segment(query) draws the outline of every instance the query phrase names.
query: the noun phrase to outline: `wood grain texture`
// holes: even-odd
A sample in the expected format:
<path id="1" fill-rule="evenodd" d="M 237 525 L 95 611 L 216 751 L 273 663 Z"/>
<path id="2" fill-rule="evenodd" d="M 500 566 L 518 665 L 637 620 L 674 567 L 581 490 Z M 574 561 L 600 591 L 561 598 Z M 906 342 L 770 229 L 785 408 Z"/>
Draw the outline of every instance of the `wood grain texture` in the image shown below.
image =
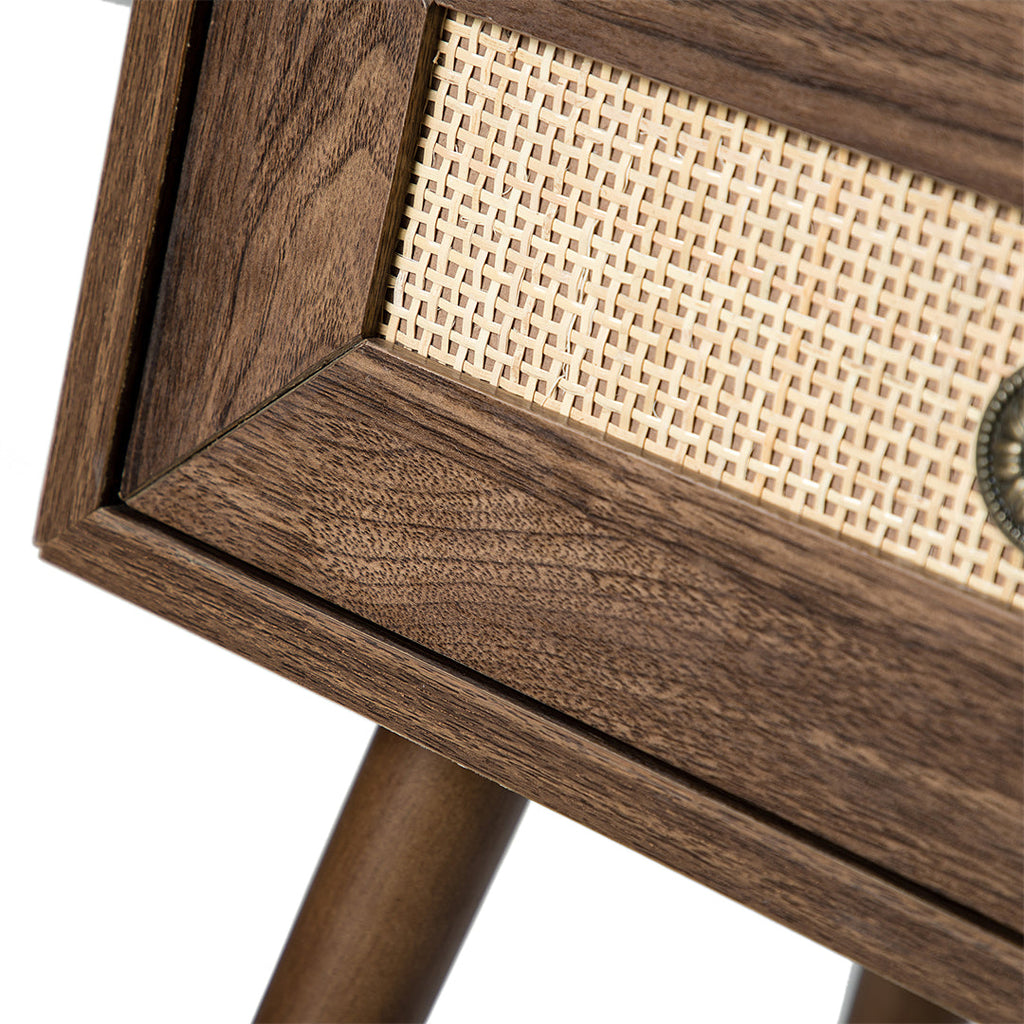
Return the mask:
<path id="1" fill-rule="evenodd" d="M 382 729 L 377 730 L 319 864 L 255 1020 L 269 1024 L 324 1022 L 412 1022 L 426 1019 L 525 808 L 523 798 L 446 759 Z"/>
<path id="2" fill-rule="evenodd" d="M 123 484 L 129 494 L 353 342 L 373 318 L 382 282 L 380 238 L 389 238 L 402 176 L 395 173 L 425 70 L 440 8 L 428 16 L 421 1 L 322 3 L 316 5 L 220 3 L 214 18 L 146 375 L 142 401 Z M 846 5 L 818 0 L 739 0 L 709 4 L 704 0 L 579 3 L 575 0 L 460 0 L 454 6 L 903 164 L 1019 202 L 1021 197 L 1024 20 L 1015 2 L 942 3 L 942 19 L 922 0 L 857 0 Z"/>
<path id="3" fill-rule="evenodd" d="M 631 0 L 453 0 L 447 5 L 753 113 L 1020 205 L 1024 178 L 1024 6 L 1014 0 L 848 0 Z"/>
<path id="4" fill-rule="evenodd" d="M 181 88 L 203 36 L 190 4 L 135 4 L 126 61 L 104 177 L 38 534 L 44 557 L 298 681 L 512 788 L 690 875 L 924 995 L 975 1019 L 1022 1019 L 1020 924 L 1002 897 L 1006 841 L 1017 843 L 1019 737 L 1008 760 L 1007 737 L 1019 730 L 1018 704 L 994 723 L 992 707 L 1006 705 L 1006 664 L 992 672 L 993 695 L 977 691 L 986 636 L 1004 644 L 1007 621 L 977 602 L 965 623 L 951 623 L 950 606 L 938 601 L 938 621 L 979 646 L 954 651 L 932 684 L 912 664 L 919 651 L 938 659 L 956 645 L 950 637 L 931 654 L 932 630 L 911 628 L 899 660 L 854 696 L 843 680 L 882 628 L 888 605 L 875 605 L 873 629 L 861 631 L 865 594 L 888 569 L 872 567 L 850 577 L 855 611 L 845 615 L 847 595 L 837 583 L 804 582 L 836 619 L 822 641 L 826 652 L 840 652 L 831 734 L 811 735 L 806 780 L 808 804 L 837 780 L 830 775 L 845 756 L 852 775 L 845 792 L 873 795 L 876 804 L 852 815 L 849 832 L 895 820 L 909 797 L 906 780 L 891 791 L 884 786 L 920 755 L 919 725 L 937 731 L 937 755 L 962 738 L 968 751 L 979 748 L 981 730 L 992 724 L 991 747 L 976 764 L 925 765 L 916 780 L 922 796 L 904 824 L 874 838 L 885 847 L 882 865 L 894 858 L 915 868 L 935 836 L 928 803 L 957 772 L 945 810 L 973 801 L 982 833 L 938 837 L 938 872 L 952 872 L 951 901 L 760 807 L 760 794 L 745 800 L 503 686 L 421 650 L 300 590 L 120 509 L 95 507 L 113 499 L 124 413 L 133 404 L 132 363 L 146 320 L 148 283 L 159 263 L 161 204 L 166 204 L 175 137 L 189 109 Z M 613 625 L 632 596 L 621 587 L 664 570 L 660 562 L 638 574 L 621 536 L 608 525 L 624 509 L 654 551 L 688 531 L 703 553 L 693 559 L 696 585 L 732 542 L 728 517 L 699 507 L 683 524 L 670 501 L 647 508 L 642 466 L 620 474 L 602 495 L 585 486 L 590 469 L 622 456 L 575 445 L 572 459 L 542 460 L 557 431 L 511 431 L 520 414 L 508 415 L 508 441 L 492 446 L 475 426 L 418 394 L 408 408 L 418 417 L 438 409 L 435 433 L 417 424 L 397 439 L 416 453 L 413 463 L 441 500 L 469 515 L 480 493 L 436 472 L 438 450 L 458 466 L 468 446 L 470 464 L 489 463 L 507 486 L 508 521 L 515 523 L 520 502 L 536 515 L 535 494 L 551 493 L 556 512 L 548 544 L 575 543 L 581 515 L 596 523 L 586 549 L 609 552 L 586 582 L 613 611 L 601 621 Z M 689 770 L 713 755 L 714 735 L 699 736 L 701 724 L 737 726 L 752 713 L 737 681 L 720 697 L 694 689 L 683 749 Z M 771 640 L 758 635 L 759 616 L 749 622 L 760 650 L 772 647 L 754 703 L 778 696 L 755 741 L 785 730 L 796 698 L 775 668 L 788 646 L 789 630 Z M 780 583 L 775 527 L 765 533 L 766 552 L 735 576 L 739 594 L 772 593 L 784 619 L 793 598 Z M 958 878 L 994 832 L 1001 836 L 964 902 L 996 906 L 991 916 L 1010 920 L 1012 931 L 956 903 Z M 411 536 L 447 526 L 396 519 L 393 496 L 405 484 L 394 466 L 365 518 L 390 518 Z M 906 749 L 883 750 L 885 739 L 857 747 L 870 711 L 883 731 L 899 717 Z M 559 577 L 556 563 L 536 563 L 536 580 L 569 604 L 582 600 Z M 785 585 L 801 577 L 815 544 L 786 548 Z M 389 417 L 405 397 L 386 393 L 364 407 Z M 894 674 L 909 679 L 912 699 L 900 700 L 882 684 Z M 719 644 L 727 631 L 706 605 L 701 627 Z M 824 685 L 810 692 L 810 706 L 821 716 L 830 697 Z M 687 682 L 699 681 L 709 659 L 698 649 Z M 578 717 L 601 720 L 604 691 Z M 740 681 L 758 674 L 750 657 L 739 657 Z M 547 665 L 556 675 L 566 655 L 556 643 Z M 426 591 L 441 567 L 424 562 Z M 950 673 L 967 658 L 966 687 Z M 568 515 L 572 529 L 561 537 L 554 527 Z M 683 591 L 667 588 L 656 595 L 672 602 Z M 762 778 L 763 760 L 753 765 L 753 789 Z M 918 825 L 924 829 L 916 848 L 907 839 Z M 500 558 L 489 581 L 502 586 Z M 911 612 L 922 593 L 910 585 Z M 395 555 L 378 550 L 364 564 Z M 683 604 L 700 608 L 696 589 Z M 716 538 L 698 536 L 710 526 L 720 530 Z M 497 538 L 513 545 L 514 529 Z M 300 556 L 318 556 L 312 543 Z M 794 656 L 813 661 L 798 645 Z M 959 864 L 949 858 L 960 842 Z"/>
<path id="5" fill-rule="evenodd" d="M 132 499 L 138 510 L 376 623 L 1012 927 L 1021 926 L 1021 616 L 835 541 L 468 388 L 373 345 L 340 359 Z"/>
<path id="6" fill-rule="evenodd" d="M 121 468 L 126 391 L 131 396 L 138 351 L 138 333 L 147 327 L 147 304 L 162 257 L 161 225 L 173 207 L 176 150 L 183 141 L 191 109 L 188 86 L 197 75 L 208 13 L 207 5 L 188 2 L 141 2 L 133 6 L 61 399 L 37 527 L 37 542 L 48 541 L 115 494 Z"/>
<path id="7" fill-rule="evenodd" d="M 707 787 L 696 780 L 489 681 L 461 670 L 285 585 L 121 510 L 101 509 L 41 552 L 44 558 L 294 680 L 475 771 L 670 866 L 931 999 L 974 1019 L 1019 1020 L 1022 1008 L 1020 941 L 864 862 Z"/>
<path id="8" fill-rule="evenodd" d="M 386 3 L 320 1 L 312 3 L 220 3 L 214 11 L 147 360 L 140 403 L 122 484 L 127 492 L 164 470 L 361 335 L 380 242 L 428 13 L 421 0 L 390 0 Z"/>

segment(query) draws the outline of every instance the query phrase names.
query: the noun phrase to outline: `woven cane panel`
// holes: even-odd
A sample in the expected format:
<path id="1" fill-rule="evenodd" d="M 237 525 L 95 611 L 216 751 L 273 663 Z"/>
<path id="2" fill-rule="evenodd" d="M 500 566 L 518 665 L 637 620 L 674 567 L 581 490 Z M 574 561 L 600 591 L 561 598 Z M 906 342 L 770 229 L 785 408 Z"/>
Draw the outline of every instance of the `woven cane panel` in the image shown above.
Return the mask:
<path id="1" fill-rule="evenodd" d="M 484 22 L 454 14 L 445 22 L 382 324 L 385 338 L 471 378 L 763 502 L 1009 603 L 1024 606 L 1024 558 L 987 519 L 974 479 L 974 437 L 985 406 L 1001 379 L 1024 362 L 1024 228 L 1021 211 Z"/>

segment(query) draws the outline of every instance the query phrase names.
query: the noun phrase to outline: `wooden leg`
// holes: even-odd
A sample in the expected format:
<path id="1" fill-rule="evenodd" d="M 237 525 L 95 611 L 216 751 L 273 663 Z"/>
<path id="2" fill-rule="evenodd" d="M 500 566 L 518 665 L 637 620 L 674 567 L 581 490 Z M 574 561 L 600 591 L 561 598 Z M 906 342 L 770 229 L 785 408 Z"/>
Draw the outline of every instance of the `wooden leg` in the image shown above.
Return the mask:
<path id="1" fill-rule="evenodd" d="M 937 1006 L 898 985 L 855 965 L 852 970 L 840 1024 L 962 1024 L 963 1018 Z"/>
<path id="2" fill-rule="evenodd" d="M 263 1024 L 274 1022 L 408 1022 L 425 1020 L 527 803 L 521 797 L 380 728 L 373 740 L 315 874 L 255 1019 Z"/>

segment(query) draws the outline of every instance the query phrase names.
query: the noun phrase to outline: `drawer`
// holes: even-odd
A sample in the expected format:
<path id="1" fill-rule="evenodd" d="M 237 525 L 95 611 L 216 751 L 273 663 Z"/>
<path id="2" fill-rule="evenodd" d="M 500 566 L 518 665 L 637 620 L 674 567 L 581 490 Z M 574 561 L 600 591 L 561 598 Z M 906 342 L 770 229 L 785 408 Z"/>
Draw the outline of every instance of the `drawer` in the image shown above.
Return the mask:
<path id="1" fill-rule="evenodd" d="M 1021 617 L 1024 553 L 988 510 L 975 444 L 990 399 L 1024 361 L 1024 234 L 1020 206 L 1020 27 L 1002 5 L 954 7 L 940 29 L 919 4 L 538 4 L 465 0 L 444 8 L 414 3 L 142 7 L 134 13 L 128 55 L 159 45 L 162 63 L 126 66 L 115 123 L 156 111 L 130 146 L 114 134 L 40 528 L 44 556 L 124 594 L 503 784 L 664 862 L 938 1001 L 972 1015 L 1004 1015 L 1019 1002 L 1021 871 Z M 129 209 L 114 216 L 113 174 L 131 181 Z"/>

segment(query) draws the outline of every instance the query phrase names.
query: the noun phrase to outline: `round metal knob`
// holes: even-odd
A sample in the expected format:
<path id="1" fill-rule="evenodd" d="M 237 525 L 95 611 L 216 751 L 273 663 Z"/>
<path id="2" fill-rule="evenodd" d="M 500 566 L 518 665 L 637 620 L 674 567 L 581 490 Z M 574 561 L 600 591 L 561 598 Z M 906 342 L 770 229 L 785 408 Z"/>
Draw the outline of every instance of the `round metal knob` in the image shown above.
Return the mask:
<path id="1" fill-rule="evenodd" d="M 977 447 L 977 471 L 979 487 L 988 507 L 991 518 L 1016 545 L 1024 549 L 1024 366 L 1002 382 L 989 404 L 980 424 Z"/>

